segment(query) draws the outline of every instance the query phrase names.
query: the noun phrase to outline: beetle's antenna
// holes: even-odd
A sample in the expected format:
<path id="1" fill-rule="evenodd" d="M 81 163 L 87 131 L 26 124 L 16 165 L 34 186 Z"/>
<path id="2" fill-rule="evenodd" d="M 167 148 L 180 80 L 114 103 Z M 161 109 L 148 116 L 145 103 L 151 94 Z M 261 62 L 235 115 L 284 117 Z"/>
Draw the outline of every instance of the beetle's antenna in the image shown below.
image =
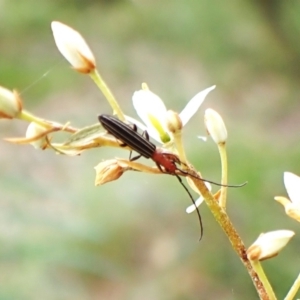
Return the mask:
<path id="1" fill-rule="evenodd" d="M 176 177 L 180 183 L 184 188 L 188 194 L 196 209 L 199 221 L 200 227 L 200 235 L 199 242 L 202 238 L 203 234 L 203 227 L 202 220 L 199 209 L 198 208 L 192 196 L 187 188 L 183 183 L 182 180 L 179 175 L 175 174 Z"/>
<path id="2" fill-rule="evenodd" d="M 206 179 L 199 176 L 194 175 L 189 172 L 188 172 L 177 167 L 175 168 L 184 175 L 187 175 L 193 177 L 202 181 L 204 181 L 213 184 L 217 186 L 226 187 L 237 188 L 245 186 L 248 182 L 247 181 L 241 184 L 237 185 L 228 185 L 222 184 L 209 180 Z"/>

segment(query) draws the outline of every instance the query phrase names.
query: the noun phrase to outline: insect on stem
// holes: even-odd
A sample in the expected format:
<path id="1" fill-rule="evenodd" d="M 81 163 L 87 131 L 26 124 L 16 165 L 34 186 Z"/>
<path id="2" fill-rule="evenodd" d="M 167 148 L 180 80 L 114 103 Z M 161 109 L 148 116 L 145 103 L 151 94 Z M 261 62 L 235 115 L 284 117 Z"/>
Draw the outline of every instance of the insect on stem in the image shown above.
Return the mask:
<path id="1" fill-rule="evenodd" d="M 138 153 L 139 155 L 129 160 L 135 160 L 142 156 L 148 159 L 151 158 L 156 164 L 159 170 L 163 173 L 175 176 L 186 191 L 191 199 L 196 208 L 201 230 L 200 237 L 200 241 L 203 235 L 203 228 L 201 216 L 198 208 L 192 196 L 187 188 L 183 183 L 179 175 L 186 176 L 190 176 L 219 186 L 234 187 L 243 187 L 246 183 L 239 185 L 223 185 L 200 177 L 192 174 L 190 172 L 180 169 L 176 164 L 185 165 L 180 160 L 178 156 L 163 149 L 155 147 L 157 146 L 150 142 L 148 133 L 145 130 L 144 135 L 137 132 L 137 126 L 135 125 L 131 126 L 110 115 L 103 114 L 98 116 L 99 121 L 106 130 L 120 141 L 122 146 L 127 146 Z"/>

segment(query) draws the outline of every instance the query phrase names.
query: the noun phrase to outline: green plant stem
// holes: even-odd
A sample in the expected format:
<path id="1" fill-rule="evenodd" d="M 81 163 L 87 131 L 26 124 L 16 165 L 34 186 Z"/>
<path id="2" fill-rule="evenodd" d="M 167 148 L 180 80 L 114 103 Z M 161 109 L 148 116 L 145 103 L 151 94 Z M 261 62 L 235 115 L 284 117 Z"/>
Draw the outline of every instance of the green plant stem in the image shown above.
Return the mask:
<path id="1" fill-rule="evenodd" d="M 238 233 L 234 227 L 228 216 L 225 211 L 221 208 L 216 200 L 207 188 L 204 182 L 200 180 L 190 176 L 189 177 L 193 182 L 204 198 L 208 206 L 216 220 L 224 231 L 228 238 L 234 250 L 238 255 L 246 268 L 251 278 L 259 296 L 263 300 L 274 300 L 273 295 L 268 294 L 269 292 L 266 288 L 264 284 L 248 259 L 246 253 L 246 249 Z M 198 174 L 194 170 L 194 175 Z"/>
<path id="2" fill-rule="evenodd" d="M 33 122 L 45 128 L 46 129 L 56 129 L 53 131 L 57 131 L 60 130 L 72 133 L 75 133 L 78 129 L 55 122 L 49 121 L 38 117 L 34 115 L 26 110 L 23 110 L 19 113 L 18 118 L 24 121 L 31 122 Z"/>
<path id="3" fill-rule="evenodd" d="M 228 168 L 227 159 L 226 144 L 224 143 L 220 143 L 219 145 L 218 143 L 218 148 L 221 160 L 222 175 L 221 182 L 222 185 L 221 190 L 219 201 L 220 206 L 225 210 L 226 209 L 227 189 L 226 185 L 228 184 Z"/>
<path id="4" fill-rule="evenodd" d="M 262 267 L 260 262 L 258 261 L 251 261 L 252 266 L 255 271 L 258 275 L 258 276 L 263 284 L 271 300 L 276 300 L 276 297 L 272 288 L 268 280 Z"/>
<path id="5" fill-rule="evenodd" d="M 268 280 L 259 262 L 252 262 L 248 259 L 245 246 L 238 233 L 234 227 L 227 214 L 218 203 L 217 201 L 207 188 L 203 181 L 191 176 L 188 176 L 188 179 L 192 180 L 194 184 L 204 198 L 208 206 L 216 220 L 224 231 L 228 238 L 234 250 L 240 258 L 243 264 L 247 270 L 251 278 L 259 296 L 261 300 L 276 300 L 276 297 Z M 131 169 L 146 172 L 158 174 L 162 174 L 158 168 L 154 168 L 146 166 L 136 162 L 127 161 L 127 160 L 118 159 L 118 161 L 123 163 L 126 167 L 130 167 Z M 192 169 L 188 170 L 195 176 L 197 176 L 197 172 Z"/>
<path id="6" fill-rule="evenodd" d="M 50 124 L 44 120 L 38 117 L 37 117 L 29 112 L 25 110 L 22 110 L 19 115 L 18 118 L 25 121 L 29 122 L 33 122 L 43 127 L 50 129 L 53 126 L 50 126 Z"/>
<path id="7" fill-rule="evenodd" d="M 299 274 L 292 286 L 286 297 L 285 296 L 284 300 L 290 300 L 294 299 L 295 296 L 299 289 L 300 285 L 300 274 Z"/>
<path id="8" fill-rule="evenodd" d="M 94 71 L 89 74 L 96 84 L 100 89 L 109 103 L 113 110 L 114 114 L 117 114 L 118 118 L 122 121 L 125 121 L 125 117 L 119 105 L 109 88 L 96 69 Z"/>

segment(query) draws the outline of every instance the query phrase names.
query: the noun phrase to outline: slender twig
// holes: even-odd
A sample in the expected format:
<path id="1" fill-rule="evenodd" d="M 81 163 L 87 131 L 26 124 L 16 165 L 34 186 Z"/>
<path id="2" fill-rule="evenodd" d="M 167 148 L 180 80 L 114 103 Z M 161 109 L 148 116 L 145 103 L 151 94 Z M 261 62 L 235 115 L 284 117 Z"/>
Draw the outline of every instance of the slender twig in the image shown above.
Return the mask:
<path id="1" fill-rule="evenodd" d="M 227 161 L 226 144 L 224 143 L 219 143 L 218 146 L 220 156 L 221 160 L 221 165 L 222 173 L 221 184 L 223 185 L 221 188 L 220 196 L 219 201 L 220 206 L 226 211 L 227 188 L 228 189 L 226 186 L 228 183 L 228 166 Z"/>
<path id="2" fill-rule="evenodd" d="M 96 84 L 100 89 L 111 106 L 113 110 L 114 114 L 116 114 L 120 120 L 125 121 L 125 117 L 119 105 L 111 91 L 101 76 L 96 69 L 91 73 L 90 72 L 90 77 L 93 79 Z"/>
<path id="3" fill-rule="evenodd" d="M 300 274 L 299 274 L 291 288 L 287 295 L 284 299 L 285 300 L 290 300 L 294 299 L 294 298 L 300 287 Z"/>
<path id="4" fill-rule="evenodd" d="M 263 283 L 257 273 L 254 269 L 251 263 L 248 259 L 246 253 L 246 249 L 243 242 L 234 226 L 233 225 L 225 211 L 221 208 L 216 200 L 207 188 L 204 182 L 200 180 L 190 176 L 189 177 L 194 183 L 197 188 L 205 199 L 206 203 L 214 216 L 216 220 L 224 231 L 228 238 L 234 250 L 238 255 L 246 268 L 253 282 L 259 296 L 263 300 L 274 300 L 268 293 Z M 195 175 L 197 174 L 195 171 Z"/>

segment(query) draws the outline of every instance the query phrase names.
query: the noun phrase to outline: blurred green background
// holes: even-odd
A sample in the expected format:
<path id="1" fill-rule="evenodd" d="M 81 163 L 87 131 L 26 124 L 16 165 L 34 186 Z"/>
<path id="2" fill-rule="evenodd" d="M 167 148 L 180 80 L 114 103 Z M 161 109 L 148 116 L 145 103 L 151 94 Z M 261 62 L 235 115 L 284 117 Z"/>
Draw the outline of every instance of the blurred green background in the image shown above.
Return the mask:
<path id="1" fill-rule="evenodd" d="M 66 23 L 82 33 L 96 56 L 99 70 L 128 115 L 136 116 L 131 103 L 131 95 L 144 82 L 163 99 L 169 108 L 180 111 L 191 97 L 201 90 L 216 83 L 217 89 L 209 94 L 201 109 L 185 129 L 184 141 L 189 159 L 208 179 L 220 181 L 220 164 L 217 148 L 211 140 L 204 144 L 195 137 L 204 134 L 203 115 L 206 108 L 214 108 L 224 117 L 228 131 L 229 181 L 233 184 L 249 181 L 245 188 L 229 190 L 228 212 L 247 246 L 251 244 L 261 232 L 279 229 L 291 229 L 298 232 L 299 224 L 285 216 L 283 208 L 272 199 L 277 195 L 286 195 L 282 178 L 284 170 L 300 174 L 300 113 L 299 90 L 300 68 L 300 5 L 298 1 L 256 1 L 172 0 L 44 1 L 32 0 L 20 1 L 0 0 L 0 84 L 10 89 L 17 88 L 22 94 L 25 107 L 40 116 L 62 122 L 71 121 L 74 126 L 84 126 L 97 122 L 97 114 L 112 112 L 102 95 L 89 78 L 72 71 L 55 46 L 50 28 L 50 21 L 57 20 Z M 0 141 L 0 299 L 65 299 L 142 299 L 146 300 L 203 299 L 258 299 L 251 280 L 206 206 L 200 206 L 204 227 L 204 239 L 198 243 L 199 231 L 196 215 L 186 215 L 185 208 L 190 204 L 188 196 L 174 177 L 127 173 L 118 181 L 94 188 L 94 166 L 103 159 L 128 156 L 128 152 L 115 149 L 94 149 L 74 158 L 56 155 L 51 151 L 36 151 L 30 146 L 19 146 Z M 278 257 L 262 263 L 279 299 L 283 298 L 299 271 L 299 254 L 300 240 L 298 234 Z M 0 137 L 23 136 L 27 126 L 24 122 L 0 120 Z"/>

